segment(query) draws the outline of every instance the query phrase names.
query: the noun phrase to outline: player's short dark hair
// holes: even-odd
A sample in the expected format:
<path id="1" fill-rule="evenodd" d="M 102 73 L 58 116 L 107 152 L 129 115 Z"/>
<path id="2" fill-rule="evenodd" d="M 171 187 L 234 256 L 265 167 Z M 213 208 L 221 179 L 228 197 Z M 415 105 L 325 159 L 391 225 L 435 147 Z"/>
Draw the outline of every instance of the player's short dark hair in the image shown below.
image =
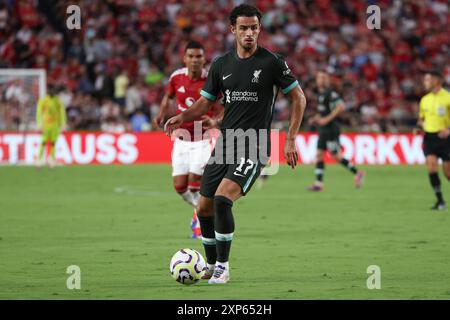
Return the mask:
<path id="1" fill-rule="evenodd" d="M 329 70 L 323 67 L 322 68 L 318 68 L 316 73 L 323 73 L 329 75 L 330 75 L 330 74 Z"/>
<path id="2" fill-rule="evenodd" d="M 262 15 L 258 8 L 254 6 L 246 4 L 242 4 L 232 9 L 229 18 L 231 26 L 232 25 L 236 25 L 236 21 L 239 16 L 250 17 L 256 16 L 258 18 L 259 24 L 261 21 Z"/>
<path id="3" fill-rule="evenodd" d="M 188 49 L 200 49 L 204 50 L 204 48 L 203 46 L 200 42 L 196 41 L 192 41 L 194 40 L 190 41 L 189 41 L 187 45 L 186 44 L 185 53 L 186 53 Z"/>
<path id="4" fill-rule="evenodd" d="M 47 86 L 47 92 L 50 94 L 57 94 L 59 90 L 59 88 L 57 84 L 53 83 L 48 83 Z"/>
<path id="5" fill-rule="evenodd" d="M 424 72 L 426 73 L 424 74 L 430 74 L 432 76 L 437 78 L 442 81 L 443 80 L 443 76 L 441 72 L 437 70 L 428 70 Z"/>

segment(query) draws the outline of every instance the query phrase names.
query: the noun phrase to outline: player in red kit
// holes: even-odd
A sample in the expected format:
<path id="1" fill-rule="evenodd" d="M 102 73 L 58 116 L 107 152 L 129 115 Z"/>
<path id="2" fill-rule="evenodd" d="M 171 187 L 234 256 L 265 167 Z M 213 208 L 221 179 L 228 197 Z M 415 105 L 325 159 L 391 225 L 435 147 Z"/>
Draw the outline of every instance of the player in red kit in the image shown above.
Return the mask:
<path id="1" fill-rule="evenodd" d="M 181 127 L 183 130 L 182 136 L 176 138 L 174 142 L 172 153 L 172 172 L 174 188 L 179 195 L 188 203 L 194 207 L 194 215 L 191 223 L 192 237 L 197 238 L 202 237 L 195 210 L 200 196 L 199 193 L 201 177 L 205 166 L 211 154 L 212 146 L 208 137 L 203 137 L 203 132 L 207 129 L 217 125 L 217 120 L 213 118 L 215 111 L 212 111 L 205 116 L 195 121 L 201 121 L 202 126 L 196 125 L 202 130 L 196 134 L 194 132 L 195 125 L 194 121 L 184 123 Z M 203 67 L 205 63 L 204 48 L 200 43 L 191 40 L 186 47 L 184 58 L 185 67 L 174 71 L 170 77 L 166 93 L 161 103 L 159 113 L 155 119 L 157 125 L 162 126 L 168 113 L 169 105 L 170 100 L 176 99 L 177 111 L 177 115 L 190 107 L 200 96 L 200 91 L 204 86 L 207 76 L 207 72 Z"/>

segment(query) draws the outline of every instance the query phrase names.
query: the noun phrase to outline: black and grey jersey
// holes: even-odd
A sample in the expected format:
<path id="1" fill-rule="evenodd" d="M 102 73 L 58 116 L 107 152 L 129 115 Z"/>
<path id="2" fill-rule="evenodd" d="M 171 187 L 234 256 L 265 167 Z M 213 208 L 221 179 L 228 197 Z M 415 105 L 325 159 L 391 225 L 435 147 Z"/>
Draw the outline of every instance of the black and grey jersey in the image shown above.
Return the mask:
<path id="1" fill-rule="evenodd" d="M 227 129 L 241 129 L 245 130 L 252 129 L 258 130 L 263 129 L 270 130 L 274 106 L 279 88 L 285 95 L 299 84 L 283 58 L 260 46 L 251 57 L 244 59 L 239 58 L 235 49 L 230 51 L 214 60 L 210 69 L 206 83 L 201 91 L 201 95 L 209 100 L 215 101 L 219 95 L 223 94 L 224 108 L 224 115 L 221 127 L 222 133 Z"/>
<path id="2" fill-rule="evenodd" d="M 342 98 L 340 96 L 337 92 L 330 88 L 323 91 L 317 91 L 317 110 L 320 116 L 324 117 L 328 115 L 335 109 L 337 105 L 343 102 Z M 339 122 L 335 117 L 331 122 L 324 126 L 319 128 L 319 130 L 324 129 L 335 129 L 339 128 Z"/>

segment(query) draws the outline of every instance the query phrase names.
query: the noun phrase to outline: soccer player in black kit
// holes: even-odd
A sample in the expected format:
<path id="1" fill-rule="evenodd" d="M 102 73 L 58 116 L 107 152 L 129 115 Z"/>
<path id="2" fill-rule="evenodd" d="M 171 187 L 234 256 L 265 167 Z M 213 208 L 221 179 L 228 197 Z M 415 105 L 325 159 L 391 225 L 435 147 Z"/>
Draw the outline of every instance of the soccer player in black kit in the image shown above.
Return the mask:
<path id="1" fill-rule="evenodd" d="M 326 71 L 322 70 L 316 73 L 317 99 L 317 114 L 309 120 L 309 124 L 318 126 L 319 136 L 317 147 L 315 176 L 316 174 L 316 181 L 307 189 L 314 192 L 323 191 L 323 178 L 325 166 L 324 163 L 324 155 L 327 150 L 330 151 L 334 159 L 345 167 L 355 175 L 355 184 L 356 188 L 360 188 L 363 180 L 364 175 L 364 171 L 358 171 L 352 163 L 343 157 L 340 147 L 339 137 L 340 130 L 337 118 L 340 113 L 344 111 L 345 107 L 343 101 L 337 92 L 332 89 L 330 85 L 330 76 Z"/>
<path id="2" fill-rule="evenodd" d="M 306 100 L 303 92 L 283 58 L 256 44 L 261 30 L 261 13 L 255 6 L 243 4 L 234 8 L 230 14 L 230 31 L 234 34 L 236 41 L 236 48 L 215 59 L 210 68 L 207 81 L 201 93 L 201 97 L 186 111 L 166 121 L 165 130 L 169 135 L 185 121 L 191 121 L 206 113 L 218 98 L 222 94 L 225 111 L 223 119 L 220 125 L 221 137 L 218 141 L 202 177 L 200 192 L 201 196 L 197 210 L 207 262 L 207 270 L 203 279 L 209 279 L 209 284 L 219 284 L 226 283 L 230 280 L 229 255 L 235 227 L 232 211 L 233 203 L 248 192 L 260 173 L 268 158 L 270 151 L 270 128 L 274 105 L 279 89 L 291 99 L 291 119 L 284 149 L 284 155 L 289 165 L 294 168 L 299 160 L 295 145 L 295 139 L 301 123 L 306 105 Z M 252 138 L 252 133 L 257 132 L 256 140 Z M 260 150 L 265 150 L 265 154 L 260 155 Z"/>

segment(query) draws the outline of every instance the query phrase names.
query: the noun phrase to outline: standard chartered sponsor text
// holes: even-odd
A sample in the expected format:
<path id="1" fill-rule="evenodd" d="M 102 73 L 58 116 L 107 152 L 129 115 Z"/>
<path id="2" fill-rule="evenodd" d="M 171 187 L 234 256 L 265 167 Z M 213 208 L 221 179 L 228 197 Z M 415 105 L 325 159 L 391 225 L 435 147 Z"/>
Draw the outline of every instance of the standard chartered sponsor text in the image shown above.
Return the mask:
<path id="1" fill-rule="evenodd" d="M 258 94 L 257 92 L 247 91 L 233 91 L 231 94 L 231 101 L 250 101 L 257 102 L 258 100 Z"/>

